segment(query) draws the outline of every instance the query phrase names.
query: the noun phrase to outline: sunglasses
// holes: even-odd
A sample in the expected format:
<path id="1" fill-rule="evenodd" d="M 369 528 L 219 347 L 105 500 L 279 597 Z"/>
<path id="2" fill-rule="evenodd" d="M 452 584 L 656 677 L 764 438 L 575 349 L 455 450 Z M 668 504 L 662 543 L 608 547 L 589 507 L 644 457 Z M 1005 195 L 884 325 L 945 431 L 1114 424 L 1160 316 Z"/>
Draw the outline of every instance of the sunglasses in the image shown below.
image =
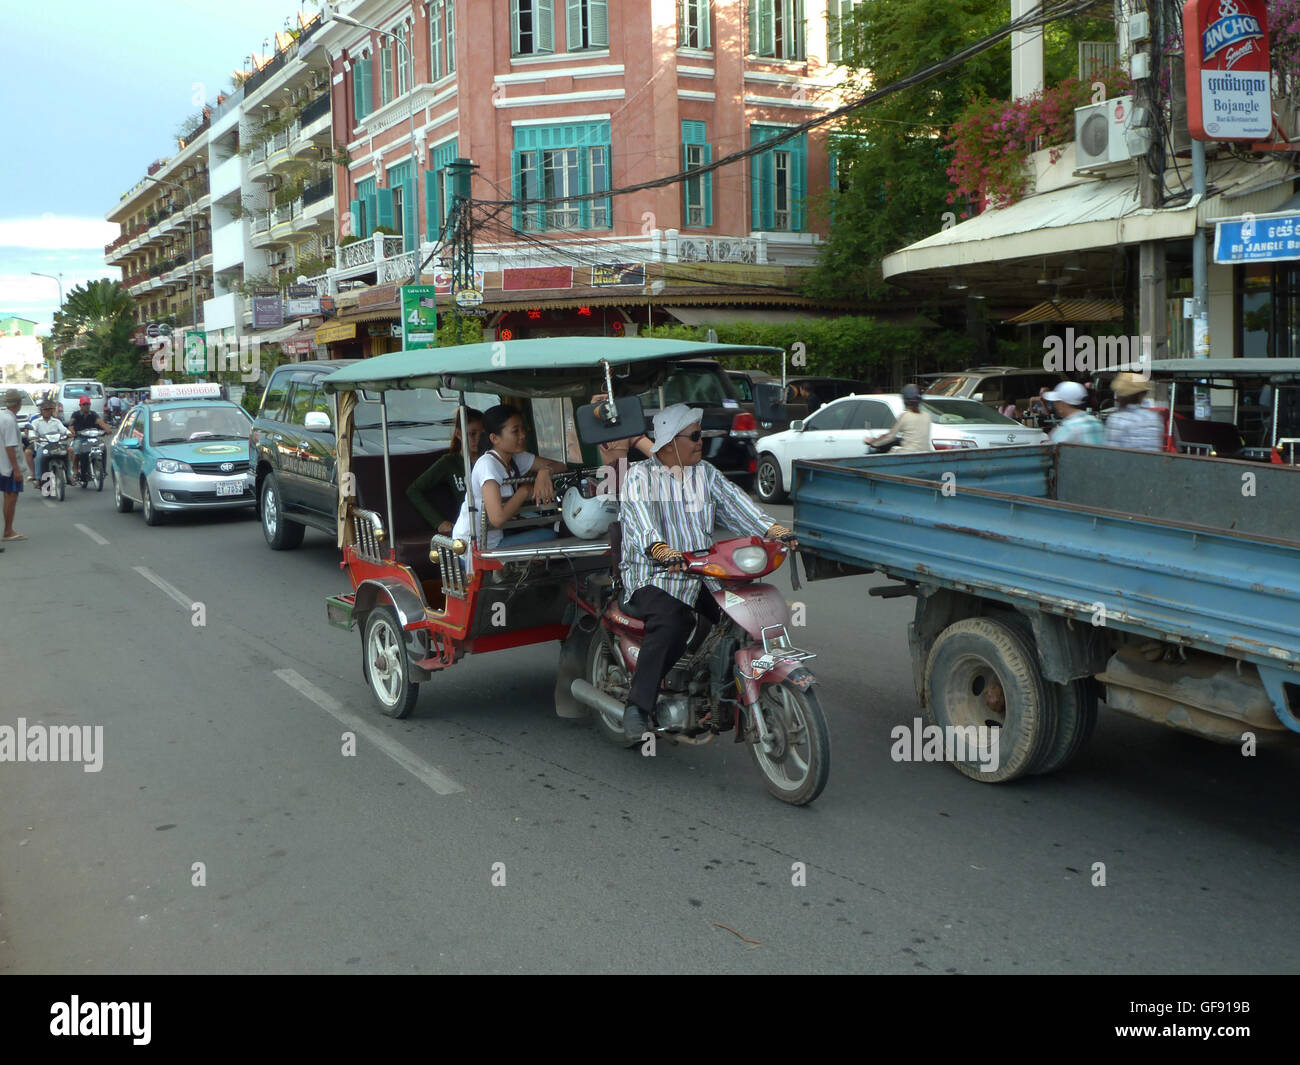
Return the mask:
<path id="1" fill-rule="evenodd" d="M 702 431 L 698 429 L 688 434 L 677 434 L 676 438 L 689 440 L 691 442 L 699 442 L 702 438 Z"/>

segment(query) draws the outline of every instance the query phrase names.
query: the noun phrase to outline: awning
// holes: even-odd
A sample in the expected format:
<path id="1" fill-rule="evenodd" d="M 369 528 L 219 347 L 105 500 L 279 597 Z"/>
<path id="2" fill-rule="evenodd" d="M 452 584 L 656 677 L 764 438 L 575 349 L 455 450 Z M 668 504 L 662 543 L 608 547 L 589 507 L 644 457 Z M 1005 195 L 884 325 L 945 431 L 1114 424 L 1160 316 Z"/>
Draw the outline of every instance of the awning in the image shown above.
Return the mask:
<path id="1" fill-rule="evenodd" d="M 1029 310 L 1006 320 L 1008 323 L 1025 325 L 1047 322 L 1113 322 L 1123 320 L 1123 303 L 1117 300 L 1090 301 L 1084 300 L 1045 300 Z"/>
<path id="2" fill-rule="evenodd" d="M 250 334 L 250 338 L 261 343 L 278 343 L 300 334 L 307 336 L 311 335 L 311 323 L 306 319 L 285 325 L 279 329 Z"/>
<path id="3" fill-rule="evenodd" d="M 810 311 L 767 308 L 691 307 L 676 307 L 671 306 L 661 308 L 686 325 L 713 325 L 739 321 L 750 322 L 785 322 L 808 319 L 812 315 Z"/>
<path id="4" fill-rule="evenodd" d="M 1260 192 L 1262 185 L 1293 170 L 1284 161 L 1259 164 L 1231 160 L 1212 163 L 1207 178 L 1213 192 L 1199 203 L 1160 209 L 1142 208 L 1134 175 L 1082 182 L 1028 197 L 1005 208 L 993 209 L 914 243 L 883 259 L 883 276 L 905 283 L 912 280 L 939 283 L 968 275 L 971 268 L 983 267 L 989 281 L 996 286 L 1000 264 L 1021 260 L 1028 266 L 1090 252 L 1112 252 L 1116 247 L 1144 242 L 1190 238 L 1198 227 L 1216 215 L 1256 209 L 1257 198 L 1278 192 Z M 1191 182 L 1185 163 L 1181 171 L 1169 170 L 1165 185 L 1173 190 Z M 1027 279 L 1003 274 L 1001 279 L 1013 288 Z M 1230 204 L 1226 198 L 1234 191 L 1250 190 L 1250 194 Z"/>

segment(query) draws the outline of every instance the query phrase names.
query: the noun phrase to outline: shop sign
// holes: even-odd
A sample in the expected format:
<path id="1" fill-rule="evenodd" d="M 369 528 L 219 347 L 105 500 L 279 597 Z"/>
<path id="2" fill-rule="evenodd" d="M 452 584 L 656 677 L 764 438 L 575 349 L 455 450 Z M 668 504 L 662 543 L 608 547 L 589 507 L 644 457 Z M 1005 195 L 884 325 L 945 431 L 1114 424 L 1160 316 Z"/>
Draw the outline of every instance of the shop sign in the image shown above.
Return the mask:
<path id="1" fill-rule="evenodd" d="M 1214 261 L 1220 264 L 1287 261 L 1300 260 L 1300 213 L 1267 217 L 1244 216 L 1239 220 L 1220 222 L 1215 226 Z"/>
<path id="2" fill-rule="evenodd" d="M 645 285 L 646 272 L 644 263 L 608 263 L 593 265 L 591 269 L 591 286 L 598 287 L 633 286 L 641 287 Z"/>
<path id="3" fill-rule="evenodd" d="M 1185 68 L 1189 129 L 1193 138 L 1200 140 L 1267 140 L 1272 131 L 1271 79 L 1266 0 L 1186 0 L 1183 7 L 1183 29 L 1186 46 Z"/>

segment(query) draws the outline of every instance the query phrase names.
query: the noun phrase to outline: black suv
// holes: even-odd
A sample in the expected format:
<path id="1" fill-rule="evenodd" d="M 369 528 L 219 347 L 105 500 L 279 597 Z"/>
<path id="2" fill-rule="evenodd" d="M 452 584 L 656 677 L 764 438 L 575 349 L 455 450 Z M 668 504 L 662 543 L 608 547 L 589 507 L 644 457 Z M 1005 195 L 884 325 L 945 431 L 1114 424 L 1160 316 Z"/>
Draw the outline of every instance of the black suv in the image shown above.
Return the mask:
<path id="1" fill-rule="evenodd" d="M 683 403 L 703 411 L 701 423 L 704 439 L 703 457 L 746 491 L 752 490 L 757 462 L 755 443 L 759 429 L 750 405 L 741 403 L 733 382 L 720 363 L 712 360 L 683 360 L 673 364 L 670 375 L 662 387 L 664 405 Z M 647 419 L 660 409 L 659 389 L 640 395 Z"/>
<path id="2" fill-rule="evenodd" d="M 338 502 L 335 404 L 319 383 L 327 375 L 358 360 L 329 360 L 278 366 L 268 383 L 250 435 L 250 453 L 263 532 L 270 547 L 279 551 L 300 545 L 307 525 L 334 536 Z M 435 391 L 419 389 L 387 393 L 390 453 L 435 452 L 448 447 L 456 408 L 455 399 L 443 399 Z M 353 455 L 383 455 L 379 402 L 363 393 L 354 413 Z"/>

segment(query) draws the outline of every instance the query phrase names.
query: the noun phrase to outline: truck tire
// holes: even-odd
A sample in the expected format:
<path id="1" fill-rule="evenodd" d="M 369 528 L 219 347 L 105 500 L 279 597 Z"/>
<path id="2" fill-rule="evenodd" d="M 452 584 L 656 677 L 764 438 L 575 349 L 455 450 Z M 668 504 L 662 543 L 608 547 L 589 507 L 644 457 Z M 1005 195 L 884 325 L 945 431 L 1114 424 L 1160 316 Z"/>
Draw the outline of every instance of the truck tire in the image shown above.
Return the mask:
<path id="1" fill-rule="evenodd" d="M 998 728 L 998 760 L 992 771 L 982 771 L 980 757 L 952 761 L 954 768 L 971 779 L 985 783 L 1000 783 L 1015 779 L 1035 769 L 1046 746 L 1053 742 L 1056 730 L 1055 707 L 1047 694 L 1034 650 L 1012 626 L 991 618 L 975 617 L 956 622 L 941 633 L 930 650 L 924 674 L 929 721 L 947 731 L 948 727 L 965 728 L 984 725 Z"/>
<path id="2" fill-rule="evenodd" d="M 1044 748 L 1038 763 L 1027 771 L 1032 775 L 1043 775 L 1062 769 L 1075 759 L 1090 738 L 1095 727 L 1098 710 L 1097 687 L 1091 677 L 1083 677 L 1062 685 L 1044 679 L 1044 690 L 1054 710 L 1057 723 L 1054 737 Z M 1019 633 L 1026 644 L 1037 654 L 1032 625 L 1023 615 L 1014 614 L 999 619 Z"/>

